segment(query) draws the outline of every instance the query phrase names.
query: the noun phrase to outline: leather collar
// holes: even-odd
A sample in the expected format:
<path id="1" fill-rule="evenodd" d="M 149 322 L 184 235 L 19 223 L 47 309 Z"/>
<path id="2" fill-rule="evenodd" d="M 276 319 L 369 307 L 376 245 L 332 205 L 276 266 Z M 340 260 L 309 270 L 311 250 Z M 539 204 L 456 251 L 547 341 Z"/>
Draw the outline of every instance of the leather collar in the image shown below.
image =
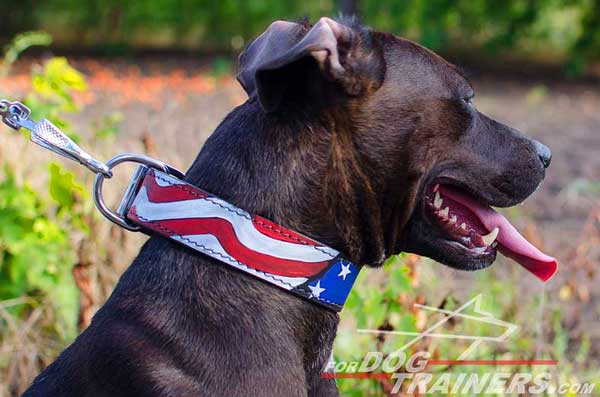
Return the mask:
<path id="1" fill-rule="evenodd" d="M 233 267 L 305 299 L 334 311 L 341 311 L 361 268 L 343 258 L 339 252 L 316 241 L 272 222 L 262 217 L 250 214 L 217 197 L 162 171 L 144 167 L 145 171 L 138 180 L 137 191 L 127 212 L 127 220 L 150 234 L 157 234 L 171 239 L 220 262 L 224 265 Z"/>

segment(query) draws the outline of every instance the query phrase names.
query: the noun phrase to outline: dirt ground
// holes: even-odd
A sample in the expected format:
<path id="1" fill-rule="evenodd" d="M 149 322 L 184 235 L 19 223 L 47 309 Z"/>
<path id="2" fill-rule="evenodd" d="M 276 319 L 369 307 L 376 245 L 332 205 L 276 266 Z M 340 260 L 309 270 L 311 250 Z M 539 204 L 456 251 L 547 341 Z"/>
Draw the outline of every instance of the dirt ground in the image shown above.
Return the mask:
<path id="1" fill-rule="evenodd" d="M 564 307 L 564 322 L 575 339 L 585 328 L 592 338 L 592 347 L 596 349 L 596 357 L 600 356 L 600 305 L 599 276 L 595 266 L 600 263 L 600 84 L 531 78 L 525 79 L 481 73 L 472 78 L 476 93 L 475 104 L 481 111 L 542 141 L 553 149 L 553 159 L 545 181 L 537 193 L 516 211 L 515 224 L 531 238 L 542 245 L 546 251 L 559 259 L 560 267 L 558 275 L 544 287 L 535 279 L 505 262 L 493 267 L 499 278 L 510 272 L 524 298 L 533 291 L 538 294 L 545 287 L 549 303 Z M 90 92 L 78 95 L 78 101 L 86 106 L 83 112 L 74 117 L 75 126 L 83 132 L 89 128 L 90 120 L 100 120 L 102 116 L 116 112 L 122 113 L 121 133 L 115 139 L 115 152 L 147 150 L 153 155 L 184 169 L 190 164 L 208 136 L 231 109 L 245 100 L 245 94 L 230 75 L 218 77 L 210 73 L 207 62 L 190 60 L 170 61 L 151 59 L 128 61 L 78 59 L 74 63 L 77 68 L 85 72 L 90 84 Z M 473 275 L 454 271 L 440 266 L 435 272 L 449 281 L 443 288 L 450 290 L 469 282 Z M 19 90 L 18 83 L 14 83 L 13 90 Z"/>

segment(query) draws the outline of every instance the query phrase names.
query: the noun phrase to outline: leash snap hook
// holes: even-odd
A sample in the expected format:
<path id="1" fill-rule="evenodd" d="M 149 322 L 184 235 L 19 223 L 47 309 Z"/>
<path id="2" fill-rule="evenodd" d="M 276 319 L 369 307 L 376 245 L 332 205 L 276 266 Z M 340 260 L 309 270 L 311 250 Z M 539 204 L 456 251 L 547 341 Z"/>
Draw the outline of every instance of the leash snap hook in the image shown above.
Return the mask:
<path id="1" fill-rule="evenodd" d="M 112 177 L 112 173 L 107 165 L 96 159 L 82 149 L 73 141 L 48 120 L 44 119 L 34 125 L 30 137 L 31 141 L 62 156 L 72 160 L 78 162 L 91 171 L 97 174 L 101 174 L 106 177 Z"/>
<path id="2" fill-rule="evenodd" d="M 31 121 L 31 110 L 26 106 L 19 102 L 13 102 L 3 99 L 0 102 L 0 115 L 4 123 L 11 128 L 15 130 L 22 128 L 30 131 L 30 140 L 40 146 L 62 156 L 79 163 L 95 173 L 100 173 L 108 177 L 113 176 L 105 164 L 94 158 L 80 147 L 70 138 L 57 127 L 47 119 L 43 119 L 38 122 Z"/>
<path id="3" fill-rule="evenodd" d="M 103 190 L 104 180 L 111 177 L 101 173 L 97 174 L 94 182 L 93 195 L 94 201 L 97 208 L 108 220 L 130 231 L 140 231 L 141 227 L 128 222 L 126 215 L 137 192 L 137 190 L 148 169 L 153 168 L 174 176 L 181 179 L 185 176 L 183 172 L 160 161 L 144 155 L 129 153 L 126 153 L 116 156 L 105 163 L 112 176 L 112 169 L 120 164 L 128 162 L 139 164 L 131 179 L 119 206 L 116 211 L 110 208 L 106 203 L 103 196 Z"/>
<path id="4" fill-rule="evenodd" d="M 0 102 L 0 114 L 2 122 L 12 129 L 17 130 L 22 127 L 24 128 L 33 127 L 34 123 L 30 121 L 31 110 L 23 104 L 19 102 L 13 102 L 3 99 Z"/>

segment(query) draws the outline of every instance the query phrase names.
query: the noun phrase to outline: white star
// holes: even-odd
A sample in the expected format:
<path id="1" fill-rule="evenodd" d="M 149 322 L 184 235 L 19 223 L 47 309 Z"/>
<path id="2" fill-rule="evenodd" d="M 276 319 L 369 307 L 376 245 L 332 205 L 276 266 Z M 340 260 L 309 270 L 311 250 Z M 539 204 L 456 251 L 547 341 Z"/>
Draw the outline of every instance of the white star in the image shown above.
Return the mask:
<path id="1" fill-rule="evenodd" d="M 350 265 L 349 264 L 345 265 L 342 262 L 341 267 L 341 271 L 338 275 L 338 277 L 342 277 L 345 282 L 345 280 L 347 275 L 352 273 L 350 269 Z"/>
<path id="2" fill-rule="evenodd" d="M 320 287 L 320 281 L 318 281 L 316 285 L 317 286 L 314 286 L 308 285 L 308 287 L 311 291 L 311 297 L 318 298 L 319 298 L 321 293 L 325 291 L 325 289 Z"/>

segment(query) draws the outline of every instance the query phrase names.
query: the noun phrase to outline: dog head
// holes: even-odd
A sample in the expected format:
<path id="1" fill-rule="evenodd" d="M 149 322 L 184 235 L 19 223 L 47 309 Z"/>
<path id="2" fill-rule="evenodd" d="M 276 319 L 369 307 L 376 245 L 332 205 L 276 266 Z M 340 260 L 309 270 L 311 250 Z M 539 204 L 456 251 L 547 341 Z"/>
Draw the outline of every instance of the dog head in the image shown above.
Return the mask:
<path id="1" fill-rule="evenodd" d="M 477 110 L 473 102 L 474 90 L 460 70 L 434 53 L 415 43 L 389 34 L 372 31 L 353 22 L 340 22 L 322 17 L 315 25 L 280 21 L 274 23 L 246 49 L 240 58 L 239 80 L 252 101 L 257 101 L 266 118 L 295 120 L 301 117 L 312 134 L 319 134 L 327 149 L 319 153 L 324 167 L 316 174 L 328 214 L 314 215 L 330 217 L 344 250 L 353 260 L 378 266 L 388 256 L 403 251 L 419 253 L 456 268 L 472 270 L 488 266 L 495 260 L 497 248 L 530 267 L 537 266 L 542 254 L 526 242 L 505 219 L 489 206 L 508 207 L 523 201 L 539 186 L 552 155 L 546 146 L 490 118 Z"/>

